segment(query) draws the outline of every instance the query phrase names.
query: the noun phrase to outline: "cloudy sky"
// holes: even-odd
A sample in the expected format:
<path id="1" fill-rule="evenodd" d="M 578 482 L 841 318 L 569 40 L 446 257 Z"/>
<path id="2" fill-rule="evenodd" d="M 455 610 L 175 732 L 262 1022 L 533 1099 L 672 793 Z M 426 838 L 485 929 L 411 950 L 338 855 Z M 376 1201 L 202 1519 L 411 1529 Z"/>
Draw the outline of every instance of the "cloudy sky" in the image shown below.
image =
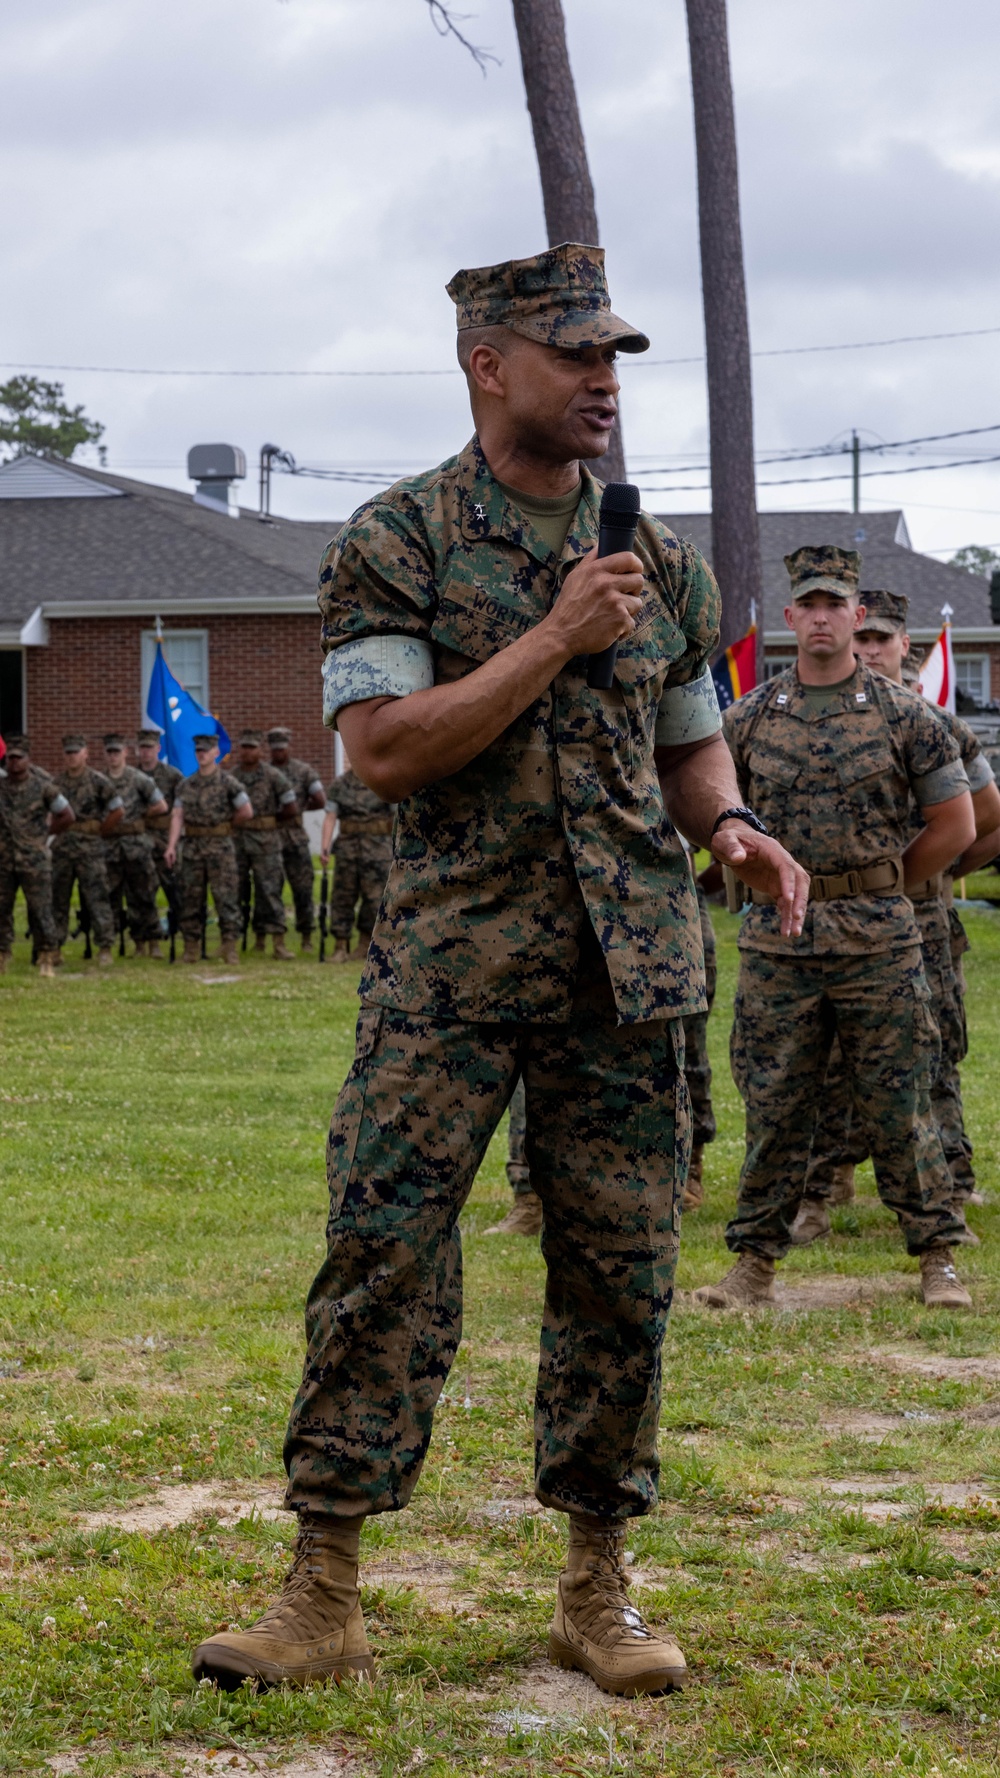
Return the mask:
<path id="1" fill-rule="evenodd" d="M 453 372 L 454 313 L 443 287 L 456 268 L 527 254 L 544 245 L 542 208 L 508 0 L 460 0 L 468 34 L 499 57 L 485 80 L 457 42 L 438 37 L 422 0 L 41 0 L 1 10 L 3 354 L 8 367 L 83 366 L 51 373 L 106 426 L 109 466 L 183 488 L 188 445 L 222 438 L 243 447 L 252 465 L 265 439 L 357 481 L 279 480 L 273 506 L 289 516 L 342 518 L 373 488 L 452 453 L 469 433 L 463 380 Z M 1000 5 L 982 0 L 729 0 L 760 457 L 843 442 L 853 426 L 872 444 L 995 425 L 999 429 L 891 459 L 920 473 L 864 479 L 863 507 L 904 506 L 916 545 L 942 554 L 971 541 L 1000 546 L 1000 464 L 964 462 L 1000 450 Z M 623 368 L 623 418 L 630 468 L 650 490 L 648 505 L 667 513 L 705 509 L 706 411 L 691 112 L 682 0 L 563 0 L 616 309 L 651 334 L 649 358 Z M 761 486 L 762 507 L 847 506 L 847 477 L 817 486 Z M 995 333 L 858 350 L 789 354 L 787 349 L 994 328 Z M 114 375 L 110 366 L 169 372 L 297 372 L 301 375 Z M 761 484 L 806 470 L 761 465 Z"/>

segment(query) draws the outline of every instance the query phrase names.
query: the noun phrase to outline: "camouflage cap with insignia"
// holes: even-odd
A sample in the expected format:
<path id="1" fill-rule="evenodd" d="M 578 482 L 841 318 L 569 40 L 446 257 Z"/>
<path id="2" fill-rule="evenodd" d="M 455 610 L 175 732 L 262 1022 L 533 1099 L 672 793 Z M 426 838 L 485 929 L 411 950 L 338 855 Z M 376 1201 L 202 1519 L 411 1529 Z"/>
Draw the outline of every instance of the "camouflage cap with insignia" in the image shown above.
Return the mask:
<path id="1" fill-rule="evenodd" d="M 154 744 L 159 745 L 162 737 L 163 731 L 158 728 L 143 728 L 138 731 L 137 738 L 138 744 Z"/>
<path id="2" fill-rule="evenodd" d="M 209 748 L 218 744 L 218 736 L 216 732 L 210 733 L 196 733 L 192 738 L 192 742 L 195 752 Z"/>
<path id="3" fill-rule="evenodd" d="M 791 595 L 794 602 L 814 591 L 826 591 L 843 598 L 857 595 L 861 563 L 861 556 L 857 551 L 845 550 L 833 545 L 803 546 L 783 559 L 791 580 Z"/>
<path id="4" fill-rule="evenodd" d="M 522 336 L 545 345 L 580 348 L 614 342 L 622 352 L 637 353 L 649 349 L 650 339 L 611 311 L 605 273 L 603 248 L 566 242 L 531 257 L 457 272 L 446 288 L 456 305 L 458 331 L 503 325 Z"/>
<path id="5" fill-rule="evenodd" d="M 103 735 L 103 745 L 106 751 L 111 751 L 124 750 L 126 747 L 125 737 L 120 733 L 113 732 Z"/>
<path id="6" fill-rule="evenodd" d="M 63 751 L 67 753 L 80 751 L 86 744 L 85 736 L 78 732 L 63 734 L 61 742 Z"/>
<path id="7" fill-rule="evenodd" d="M 865 607 L 866 615 L 862 625 L 862 631 L 871 631 L 881 634 L 893 634 L 906 628 L 909 603 L 908 597 L 883 589 L 860 591 L 860 602 Z"/>
<path id="8" fill-rule="evenodd" d="M 239 738 L 239 745 L 259 747 L 263 745 L 263 737 L 260 731 L 251 728 L 247 728 L 241 731 Z"/>
<path id="9" fill-rule="evenodd" d="M 30 755 L 30 744 L 27 736 L 23 732 L 5 736 L 6 744 L 6 751 L 8 756 L 14 756 L 25 757 Z"/>
<path id="10" fill-rule="evenodd" d="M 279 726 L 268 729 L 267 736 L 268 744 L 273 747 L 289 746 L 292 739 L 292 731 L 286 727 Z"/>

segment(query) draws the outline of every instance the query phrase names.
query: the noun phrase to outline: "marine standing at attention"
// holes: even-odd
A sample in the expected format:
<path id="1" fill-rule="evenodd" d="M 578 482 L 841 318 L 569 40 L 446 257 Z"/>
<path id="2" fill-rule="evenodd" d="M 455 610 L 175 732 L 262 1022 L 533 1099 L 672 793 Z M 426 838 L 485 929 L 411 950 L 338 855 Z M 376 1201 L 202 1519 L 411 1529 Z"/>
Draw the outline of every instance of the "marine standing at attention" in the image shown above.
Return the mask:
<path id="1" fill-rule="evenodd" d="M 246 729 L 239 738 L 239 763 L 232 774 L 251 800 L 252 817 L 241 825 L 235 839 L 241 899 L 245 906 L 253 883 L 253 922 L 256 952 L 266 951 L 266 936 L 271 935 L 274 958 L 292 961 L 293 954 L 284 943 L 286 920 L 283 902 L 284 877 L 279 824 L 299 814 L 294 791 L 282 772 L 262 759 L 263 736 L 256 730 Z"/>
<path id="2" fill-rule="evenodd" d="M 49 775 L 31 763 L 29 741 L 24 734 L 8 735 L 4 769 L 0 774 L 0 975 L 10 964 L 14 937 L 14 905 L 18 887 L 22 888 L 38 950 L 39 976 L 53 977 L 61 957 L 52 904 L 52 869 L 48 841 L 49 835 L 62 833 L 74 823 L 74 813 L 64 793 Z"/>
<path id="3" fill-rule="evenodd" d="M 359 935 L 356 953 L 365 958 L 391 865 L 394 808 L 366 786 L 349 766 L 329 787 L 321 840 L 321 860 L 325 867 L 331 856 L 335 865 L 329 917 L 330 931 L 336 942 L 330 963 L 347 963 L 356 918 Z M 338 836 L 333 839 L 335 822 Z"/>
<path id="4" fill-rule="evenodd" d="M 123 804 L 123 819 L 104 843 L 111 907 L 115 918 L 119 917 L 124 894 L 129 929 L 135 945 L 135 954 L 159 958 L 161 929 L 156 903 L 157 883 L 152 840 L 146 828 L 147 817 L 167 814 L 167 803 L 155 782 L 143 772 L 127 764 L 127 746 L 122 734 L 112 733 L 104 736 L 104 748 L 108 764 L 107 775 Z"/>
<path id="5" fill-rule="evenodd" d="M 191 965 L 199 962 L 208 890 L 210 886 L 221 936 L 220 956 L 229 966 L 238 963 L 239 907 L 239 879 L 233 829 L 250 821 L 254 811 L 249 795 L 235 777 L 218 767 L 218 741 L 215 732 L 192 737 L 199 769 L 181 782 L 173 807 L 165 859 L 167 869 L 175 869 L 181 837 L 184 841 L 180 873 L 180 927 L 184 941 L 182 961 Z"/>
<path id="6" fill-rule="evenodd" d="M 880 1197 L 898 1216 L 909 1254 L 919 1257 L 924 1302 L 930 1306 L 971 1307 L 971 1299 L 957 1277 L 950 1252 L 964 1225 L 952 1208 L 951 1180 L 929 1105 L 937 1043 L 914 913 L 904 891 L 932 876 L 965 849 L 975 834 L 971 802 L 957 744 L 924 703 L 856 661 L 852 644 L 866 617 L 858 596 L 859 555 L 830 546 L 805 546 L 786 558 L 792 594 L 784 615 L 797 640 L 797 661 L 729 707 L 722 718 L 742 791 L 812 872 L 805 926 L 800 936 L 786 935 L 769 896 L 755 889 L 739 933 L 740 968 L 731 1045 L 733 1074 L 746 1107 L 746 1149 L 736 1210 L 725 1236 L 738 1261 L 720 1284 L 695 1291 L 695 1300 L 709 1306 L 746 1308 L 773 1300 L 775 1262 L 785 1256 L 805 1186 L 811 1139 L 835 1034 L 852 1078 L 864 1082 L 863 1116 Z M 924 824 L 914 833 L 912 805 L 917 804 Z"/>
<path id="7" fill-rule="evenodd" d="M 169 814 L 172 810 L 178 789 L 185 776 L 180 769 L 158 756 L 162 737 L 160 729 L 141 729 L 137 737 L 137 754 L 139 767 L 157 786 L 166 805 L 166 811 L 153 814 L 147 813 L 145 820 L 146 833 L 150 836 L 154 864 L 159 881 L 169 896 L 173 873 L 166 868 L 165 857 L 170 823 Z"/>
<path id="8" fill-rule="evenodd" d="M 98 964 L 111 966 L 116 927 L 112 916 L 103 840 L 111 836 L 124 817 L 123 801 L 108 777 L 91 767 L 84 735 L 72 732 L 63 737 L 64 771 L 54 779 L 73 809 L 75 821 L 71 830 L 56 836 L 52 844 L 52 885 L 53 909 L 60 948 L 67 940 L 73 883 L 78 883 L 81 906 L 85 903 L 98 946 Z"/>
<path id="9" fill-rule="evenodd" d="M 194 1672 L 235 1688 L 245 1677 L 298 1681 L 371 1669 L 358 1592 L 358 1538 L 365 1515 L 404 1508 L 418 1479 L 462 1326 L 460 1211 L 519 1074 L 526 1083 L 529 1167 L 543 1206 L 547 1285 L 535 1414 L 536 1496 L 570 1518 L 569 1558 L 559 1586 L 549 1657 L 619 1694 L 670 1689 L 687 1673 L 677 1642 L 647 1629 L 626 1588 L 625 1527 L 655 1506 L 662 1342 L 672 1289 L 690 1133 L 680 1018 L 704 1005 L 702 950 L 692 880 L 669 821 L 777 897 L 787 932 L 802 925 L 808 880 L 778 844 L 746 824 L 707 666 L 718 637 L 719 595 L 703 558 L 649 515 L 640 517 L 634 551 L 596 560 L 600 488 L 581 461 L 604 452 L 616 412 L 616 352 L 646 350 L 648 340 L 610 312 L 601 249 L 566 244 L 528 259 L 457 274 L 451 284 L 477 433 L 457 458 L 370 501 L 346 525 L 321 566 L 325 696 L 359 778 L 398 808 L 392 869 L 361 980 L 355 1059 L 334 1111 L 328 1146 L 328 1255 L 308 1298 L 308 1352 L 286 1439 L 287 1505 L 300 1516 L 295 1562 L 280 1599 L 248 1632 L 221 1631 L 196 1651 Z M 614 688 L 587 689 L 587 656 L 620 641 Z M 537 524 L 539 500 L 572 511 L 559 552 Z"/>
<path id="10" fill-rule="evenodd" d="M 282 772 L 295 792 L 298 813 L 294 818 L 283 823 L 279 829 L 284 873 L 292 892 L 296 927 L 300 937 L 300 952 L 309 953 L 313 948 L 312 935 L 315 922 L 314 895 L 314 865 L 308 837 L 302 817 L 305 810 L 323 810 L 326 800 L 323 782 L 315 768 L 291 754 L 292 732 L 287 727 L 274 727 L 267 734 L 271 764 Z"/>

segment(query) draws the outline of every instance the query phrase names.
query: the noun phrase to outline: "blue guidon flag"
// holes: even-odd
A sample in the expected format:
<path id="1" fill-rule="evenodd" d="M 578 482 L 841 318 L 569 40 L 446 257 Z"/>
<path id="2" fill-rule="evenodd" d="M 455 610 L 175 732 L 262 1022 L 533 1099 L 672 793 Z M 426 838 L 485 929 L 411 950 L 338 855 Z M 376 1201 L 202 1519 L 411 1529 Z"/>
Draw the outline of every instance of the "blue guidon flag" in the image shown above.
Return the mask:
<path id="1" fill-rule="evenodd" d="M 712 668 L 712 676 L 715 686 L 720 710 L 724 710 L 756 685 L 756 625 L 752 624 L 748 633 L 726 649 Z"/>
<path id="2" fill-rule="evenodd" d="M 193 744 L 195 734 L 216 733 L 221 757 L 229 753 L 231 745 L 229 736 L 220 721 L 205 710 L 185 689 L 170 670 L 163 652 L 162 640 L 157 638 L 156 657 L 151 675 L 147 700 L 147 715 L 150 725 L 161 728 L 160 758 L 177 767 L 188 777 L 197 770 L 197 759 Z"/>

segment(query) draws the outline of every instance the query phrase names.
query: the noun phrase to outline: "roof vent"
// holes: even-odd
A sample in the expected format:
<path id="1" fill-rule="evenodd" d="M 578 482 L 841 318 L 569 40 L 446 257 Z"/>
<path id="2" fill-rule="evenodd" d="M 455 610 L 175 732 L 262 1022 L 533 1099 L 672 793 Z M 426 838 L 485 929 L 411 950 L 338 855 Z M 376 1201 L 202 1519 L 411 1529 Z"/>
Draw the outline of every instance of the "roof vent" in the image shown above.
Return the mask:
<path id="1" fill-rule="evenodd" d="M 197 484 L 193 501 L 212 511 L 237 518 L 239 511 L 235 482 L 246 476 L 246 460 L 244 452 L 237 447 L 222 443 L 196 445 L 189 450 L 187 460 L 187 474 Z"/>

